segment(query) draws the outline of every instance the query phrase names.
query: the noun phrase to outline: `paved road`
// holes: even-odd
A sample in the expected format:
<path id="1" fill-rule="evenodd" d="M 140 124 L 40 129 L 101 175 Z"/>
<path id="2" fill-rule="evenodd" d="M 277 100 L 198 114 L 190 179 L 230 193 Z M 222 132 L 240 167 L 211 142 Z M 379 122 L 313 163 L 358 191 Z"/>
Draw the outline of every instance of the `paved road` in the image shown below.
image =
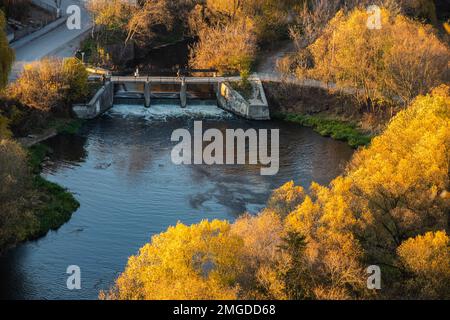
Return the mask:
<path id="1" fill-rule="evenodd" d="M 69 30 L 66 24 L 63 24 L 57 28 L 48 33 L 21 47 L 16 50 L 16 61 L 10 76 L 10 81 L 16 79 L 18 74 L 23 68 L 24 64 L 35 61 L 47 56 L 52 56 L 65 57 L 72 56 L 79 46 L 82 37 L 80 37 L 91 29 L 91 20 L 87 12 L 82 5 L 83 1 L 69 0 L 62 0 L 62 12 L 65 13 L 69 5 L 79 5 L 81 9 L 81 30 Z M 41 0 L 50 5 L 55 6 L 54 1 L 52 0 Z"/>

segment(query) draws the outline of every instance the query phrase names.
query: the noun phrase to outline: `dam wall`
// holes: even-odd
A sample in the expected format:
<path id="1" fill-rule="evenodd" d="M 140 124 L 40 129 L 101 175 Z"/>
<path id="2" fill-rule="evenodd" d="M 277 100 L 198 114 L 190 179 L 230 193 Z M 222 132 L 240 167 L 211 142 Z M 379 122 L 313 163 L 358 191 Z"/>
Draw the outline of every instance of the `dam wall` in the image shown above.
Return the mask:
<path id="1" fill-rule="evenodd" d="M 217 93 L 217 99 L 219 107 L 240 116 L 250 120 L 270 120 L 270 115 L 268 103 L 264 91 L 261 81 L 257 80 L 252 82 L 254 95 L 251 99 L 246 99 L 227 82 L 222 82 L 218 84 Z"/>
<path id="2" fill-rule="evenodd" d="M 100 115 L 109 109 L 113 106 L 114 92 L 114 86 L 112 82 L 107 82 L 94 96 L 87 104 L 77 104 L 73 105 L 72 109 L 78 118 L 83 119 L 93 119 Z"/>

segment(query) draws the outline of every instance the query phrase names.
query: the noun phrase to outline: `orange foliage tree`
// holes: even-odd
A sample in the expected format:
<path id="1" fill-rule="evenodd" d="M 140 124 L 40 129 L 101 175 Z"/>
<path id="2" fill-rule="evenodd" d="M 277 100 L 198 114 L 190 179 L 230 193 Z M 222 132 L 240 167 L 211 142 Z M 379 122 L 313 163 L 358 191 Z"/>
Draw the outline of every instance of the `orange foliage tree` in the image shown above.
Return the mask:
<path id="1" fill-rule="evenodd" d="M 291 181 L 274 192 L 268 207 L 256 216 L 245 215 L 232 224 L 218 221 L 205 222 L 189 227 L 180 224 L 157 236 L 134 257 L 130 258 L 127 267 L 110 293 L 101 297 L 116 299 L 215 299 L 223 298 L 242 299 L 365 299 L 374 297 L 391 298 L 408 297 L 412 298 L 449 297 L 448 284 L 450 270 L 448 255 L 448 181 L 450 140 L 450 94 L 448 86 L 441 86 L 428 95 L 418 97 L 409 107 L 396 115 L 384 133 L 374 139 L 372 145 L 357 152 L 344 175 L 337 178 L 327 187 L 313 183 L 308 194 Z M 379 265 L 382 271 L 382 291 L 374 292 L 367 289 L 367 268 L 371 265 Z"/>
<path id="2" fill-rule="evenodd" d="M 407 104 L 420 94 L 425 94 L 432 88 L 448 80 L 449 75 L 448 70 L 450 58 L 450 51 L 447 45 L 439 40 L 431 27 L 401 15 L 397 15 L 386 9 L 381 9 L 381 23 L 379 29 L 371 29 L 367 27 L 369 13 L 364 9 L 355 9 L 349 13 L 339 12 L 329 23 L 319 38 L 309 48 L 314 67 L 306 70 L 299 68 L 299 75 L 316 78 L 328 82 L 333 82 L 343 87 L 355 89 L 357 96 L 364 100 L 378 101 L 397 104 L 402 103 Z"/>

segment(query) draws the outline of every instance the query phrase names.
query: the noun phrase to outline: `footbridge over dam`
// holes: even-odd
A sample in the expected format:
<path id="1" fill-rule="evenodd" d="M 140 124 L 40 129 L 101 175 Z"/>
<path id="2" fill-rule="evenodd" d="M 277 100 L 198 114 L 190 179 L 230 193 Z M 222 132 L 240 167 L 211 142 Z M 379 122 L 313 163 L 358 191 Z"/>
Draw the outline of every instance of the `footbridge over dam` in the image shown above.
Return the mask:
<path id="1" fill-rule="evenodd" d="M 175 99 L 180 101 L 180 107 L 185 108 L 189 99 L 208 99 L 215 98 L 217 89 L 221 82 L 225 82 L 226 78 L 210 77 L 125 77 L 115 76 L 110 79 L 114 86 L 114 99 L 115 103 L 143 104 L 146 107 L 150 107 L 153 99 Z"/>
<path id="2" fill-rule="evenodd" d="M 175 77 L 165 76 L 114 76 L 97 74 L 90 76 L 91 80 L 102 80 L 104 84 L 90 102 L 84 105 L 74 105 L 73 110 L 79 118 L 94 118 L 106 111 L 115 104 L 123 104 L 140 105 L 151 109 L 152 103 L 171 99 L 180 104 L 180 108 L 185 108 L 191 100 L 216 100 L 219 107 L 242 117 L 253 120 L 266 120 L 270 119 L 269 109 L 263 86 L 259 77 L 255 74 L 249 78 L 252 93 L 245 97 L 232 87 L 232 83 L 240 81 L 241 77 L 193 77 L 179 76 Z"/>

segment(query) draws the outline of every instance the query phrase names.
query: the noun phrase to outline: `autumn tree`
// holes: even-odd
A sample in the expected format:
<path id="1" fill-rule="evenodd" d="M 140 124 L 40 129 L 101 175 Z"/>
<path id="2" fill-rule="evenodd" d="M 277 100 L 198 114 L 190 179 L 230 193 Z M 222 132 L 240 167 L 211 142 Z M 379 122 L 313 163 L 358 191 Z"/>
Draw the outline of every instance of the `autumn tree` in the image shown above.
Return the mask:
<path id="1" fill-rule="evenodd" d="M 107 41 L 112 37 L 113 39 L 118 36 L 126 34 L 127 27 L 135 11 L 137 10 L 136 5 L 130 2 L 119 0 L 90 0 L 85 4 L 91 14 L 94 24 L 98 27 L 97 30 L 103 38 Z"/>
<path id="2" fill-rule="evenodd" d="M 89 94 L 88 81 L 88 73 L 83 63 L 79 60 L 75 58 L 68 58 L 63 60 L 62 67 L 62 71 L 64 79 L 64 83 L 69 87 L 66 91 L 65 99 L 70 102 L 75 102 L 79 101 L 84 98 Z"/>
<path id="3" fill-rule="evenodd" d="M 267 204 L 267 208 L 277 213 L 283 219 L 292 212 L 302 203 L 306 196 L 304 190 L 301 186 L 296 186 L 294 182 L 291 181 L 286 183 L 282 186 L 275 190 L 273 192 Z"/>
<path id="4" fill-rule="evenodd" d="M 399 113 L 391 122 L 383 134 L 373 140 L 370 148 L 362 150 L 355 155 L 349 167 L 348 177 L 352 185 L 351 190 L 354 196 L 353 209 L 361 223 L 361 233 L 370 252 L 388 264 L 393 251 L 407 239 L 431 230 L 444 230 L 447 226 L 447 202 L 440 196 L 448 190 L 448 180 L 450 140 L 449 119 L 450 94 L 448 86 L 441 86 L 430 95 L 418 97 L 411 106 Z"/>
<path id="5" fill-rule="evenodd" d="M 70 58 L 62 60 L 55 58 L 46 58 L 44 59 L 24 66 L 24 69 L 15 83 L 10 86 L 9 91 L 12 97 L 33 108 L 44 111 L 64 111 L 64 107 L 69 104 L 85 98 L 88 93 L 87 79 L 88 75 L 82 63 L 77 58 Z"/>
<path id="6" fill-rule="evenodd" d="M 396 250 L 406 240 L 431 230 L 446 230 L 448 221 L 447 211 L 448 207 L 445 196 L 448 188 L 448 161 L 450 146 L 449 114 L 450 98 L 447 85 L 436 89 L 431 95 L 418 97 L 409 108 L 401 112 L 393 119 L 384 133 L 373 140 L 370 147 L 357 152 L 350 164 L 345 175 L 334 180 L 329 188 L 313 184 L 310 193 L 302 204 L 288 216 L 286 222 L 288 228 L 306 236 L 306 244 L 305 253 L 313 267 L 313 273 L 319 286 L 314 291 L 317 297 L 350 297 L 359 292 L 363 297 L 367 294 L 362 288 L 363 263 L 381 265 L 390 284 L 405 281 L 398 269 L 398 258 Z M 392 286 L 387 291 L 394 290 Z"/>
<path id="7" fill-rule="evenodd" d="M 170 9 L 166 0 L 146 0 L 140 9 L 134 12 L 127 25 L 127 36 L 124 43 L 128 43 L 132 39 L 138 38 L 141 43 L 148 43 L 155 35 L 153 27 L 157 25 L 164 25 L 167 30 L 172 30 L 174 19 L 174 15 L 172 15 Z M 182 12 L 178 13 L 182 15 Z"/>
<path id="8" fill-rule="evenodd" d="M 5 19 L 2 11 L 0 9 L 0 90 L 2 90 L 7 83 L 9 74 L 11 70 L 14 59 L 14 54 L 13 50 L 9 46 L 8 41 L 5 32 Z"/>
<path id="9" fill-rule="evenodd" d="M 351 209 L 351 195 L 349 191 L 350 185 L 349 181 L 341 177 L 332 182 L 330 189 L 314 183 L 311 187 L 310 194 L 286 219 L 286 227 L 289 232 L 294 232 L 305 237 L 305 264 L 310 275 L 308 297 L 316 299 L 345 299 L 360 298 L 366 296 L 362 259 L 364 252 L 354 232 L 357 222 Z"/>
<path id="10" fill-rule="evenodd" d="M 36 221 L 26 205 L 28 203 L 29 187 L 31 182 L 31 178 L 28 166 L 26 153 L 19 144 L 11 140 L 0 137 L 0 201 L 1 205 L 0 216 L 0 249 L 2 249 L 7 245 L 24 239 L 26 229 L 33 227 Z"/>
<path id="11" fill-rule="evenodd" d="M 302 49 L 316 40 L 328 23 L 335 15 L 341 7 L 341 1 L 333 0 L 335 1 L 325 0 L 313 0 L 311 1 L 306 1 L 300 6 L 295 9 L 295 23 L 292 24 L 289 29 L 289 34 L 295 45 L 297 50 Z"/>
<path id="12" fill-rule="evenodd" d="M 190 64 L 194 67 L 203 69 L 212 68 L 216 68 L 222 74 L 237 72 L 242 73 L 248 73 L 252 64 L 256 50 L 256 39 L 251 26 L 247 21 L 241 21 L 221 27 L 208 28 L 200 30 L 198 43 L 192 48 Z"/>
<path id="13" fill-rule="evenodd" d="M 381 12 L 381 29 L 371 29 L 366 26 L 370 15 L 364 10 L 356 9 L 347 14 L 341 11 L 331 20 L 321 35 L 308 49 L 311 53 L 314 67 L 301 75 L 336 83 L 340 86 L 354 89 L 357 96 L 364 100 L 379 101 L 391 103 L 409 103 L 416 95 L 425 94 L 432 88 L 448 79 L 448 62 L 450 58 L 450 52 L 448 46 L 439 40 L 430 26 L 425 25 L 401 15 L 396 15 L 384 8 Z"/>
<path id="14" fill-rule="evenodd" d="M 238 298 L 243 299 L 288 299 L 289 295 L 286 289 L 286 283 L 284 275 L 289 269 L 291 265 L 290 257 L 286 253 L 282 252 L 280 248 L 283 243 L 284 229 L 282 218 L 275 212 L 269 209 L 265 209 L 260 214 L 253 216 L 248 214 L 244 215 L 235 221 L 231 227 L 231 233 L 242 239 L 241 256 L 242 269 L 237 279 L 240 289 Z"/>
<path id="15" fill-rule="evenodd" d="M 240 268 L 240 249 L 243 243 L 239 238 L 231 234 L 229 222 L 215 220 L 211 222 L 203 221 L 197 225 L 187 226 L 180 223 L 175 227 L 171 227 L 164 233 L 154 236 L 151 243 L 143 247 L 137 255 L 130 258 L 125 271 L 117 280 L 115 287 L 109 293 L 101 295 L 103 298 L 116 299 L 194 299 L 235 299 L 237 295 L 236 278 Z"/>
<path id="16" fill-rule="evenodd" d="M 23 103 L 35 109 L 46 111 L 56 109 L 63 98 L 63 86 L 64 80 L 61 72 L 62 62 L 55 59 L 44 59 L 44 60 L 23 66 L 24 68 L 17 81 L 10 86 L 10 95 Z"/>
<path id="17" fill-rule="evenodd" d="M 206 7 L 210 10 L 226 17 L 230 23 L 235 22 L 244 18 L 251 19 L 254 26 L 254 31 L 257 37 L 258 43 L 268 44 L 272 41 L 279 39 L 286 35 L 291 14 L 295 7 L 305 2 L 304 0 L 232 0 L 228 1 L 220 0 L 206 0 Z"/>
<path id="18" fill-rule="evenodd" d="M 106 299 L 268 299 L 284 299 L 288 297 L 285 290 L 284 271 L 288 269 L 289 257 L 281 252 L 279 248 L 282 244 L 283 224 L 279 216 L 269 209 L 256 216 L 244 215 L 231 225 L 227 222 L 215 220 L 211 222 L 205 221 L 189 227 L 179 223 L 165 232 L 153 237 L 151 243 L 143 247 L 137 256 L 130 257 L 126 268 L 110 291 L 99 296 Z"/>
<path id="19" fill-rule="evenodd" d="M 148 46 L 157 36 L 166 33 L 181 32 L 175 28 L 183 30 L 187 27 L 188 13 L 201 1 L 195 0 L 172 1 L 168 0 L 149 0 L 130 2 L 119 0 L 89 0 L 87 7 L 91 13 L 94 22 L 97 27 L 97 33 L 100 37 L 100 40 L 106 43 L 113 43 L 119 40 L 124 41 L 125 45 L 133 42 L 143 47 Z"/>
<path id="20" fill-rule="evenodd" d="M 444 230 L 436 232 L 430 232 L 407 240 L 402 243 L 397 250 L 401 262 L 401 266 L 405 268 L 408 274 L 407 287 L 405 291 L 408 297 L 412 298 L 431 299 L 448 299 L 450 295 L 450 239 Z"/>

